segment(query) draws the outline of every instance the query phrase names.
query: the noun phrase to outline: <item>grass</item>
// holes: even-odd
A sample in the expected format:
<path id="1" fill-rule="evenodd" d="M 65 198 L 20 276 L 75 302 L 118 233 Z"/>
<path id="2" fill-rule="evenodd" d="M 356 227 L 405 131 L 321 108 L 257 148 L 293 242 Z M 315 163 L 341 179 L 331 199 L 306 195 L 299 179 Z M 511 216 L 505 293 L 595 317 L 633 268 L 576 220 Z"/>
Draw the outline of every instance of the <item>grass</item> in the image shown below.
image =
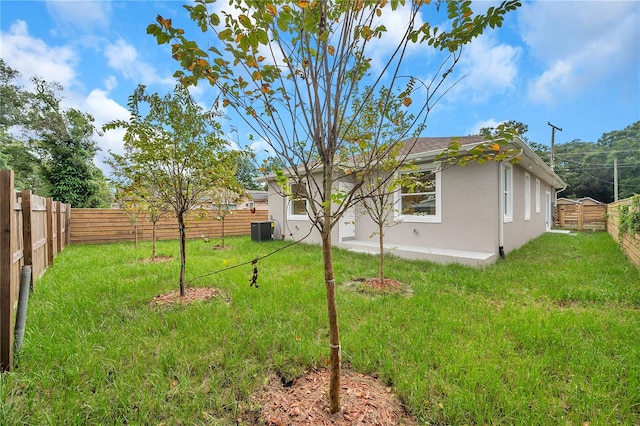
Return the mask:
<path id="1" fill-rule="evenodd" d="M 573 236 L 548 234 L 534 240 L 499 263 L 480 269 L 389 258 L 387 276 L 413 285 L 413 295 L 362 295 L 345 284 L 356 277 L 376 276 L 377 258 L 338 250 L 334 251 L 343 360 L 353 370 L 376 375 L 391 387 L 412 414 L 425 424 L 564 424 L 581 425 L 640 424 L 640 276 L 605 232 Z M 38 282 L 30 300 L 25 339 L 15 370 L 0 377 L 0 424 L 168 424 L 222 425 L 251 423 L 246 413 L 257 408 L 250 397 L 259 390 L 272 370 L 288 380 L 311 368 L 325 365 L 329 350 L 320 247 L 301 245 L 279 252 L 259 263 L 259 288 L 250 288 L 251 265 L 200 278 L 192 285 L 218 287 L 230 298 L 185 306 L 155 307 L 148 304 L 152 297 L 177 288 L 178 261 L 153 264 L 139 262 L 150 255 L 149 245 L 70 245 Z M 229 250 L 215 250 L 197 239 L 188 242 L 187 279 L 246 261 L 285 244 L 281 242 L 255 243 L 246 238 L 228 238 Z M 177 242 L 159 242 L 159 254 L 179 258 Z"/>

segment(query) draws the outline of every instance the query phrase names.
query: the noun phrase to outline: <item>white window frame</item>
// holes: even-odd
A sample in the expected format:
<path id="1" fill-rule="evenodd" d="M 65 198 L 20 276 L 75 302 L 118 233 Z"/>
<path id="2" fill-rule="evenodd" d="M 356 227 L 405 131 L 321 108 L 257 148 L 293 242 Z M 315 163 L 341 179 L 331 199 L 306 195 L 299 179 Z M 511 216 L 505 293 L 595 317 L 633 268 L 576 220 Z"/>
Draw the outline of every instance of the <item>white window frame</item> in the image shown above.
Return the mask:
<path id="1" fill-rule="evenodd" d="M 307 220 L 309 216 L 308 215 L 308 200 L 304 199 L 297 199 L 292 195 L 288 196 L 287 209 L 287 219 L 294 220 Z M 294 203 L 300 201 L 304 202 L 306 214 L 294 214 Z M 306 182 L 294 182 L 289 184 L 289 190 L 290 194 L 294 194 L 293 187 L 295 185 L 306 185 Z"/>
<path id="2" fill-rule="evenodd" d="M 432 163 L 432 164 L 421 166 L 416 170 L 404 172 L 398 172 L 398 174 L 406 174 L 420 172 L 430 172 L 434 173 L 435 181 L 435 204 L 436 214 L 432 215 L 408 215 L 402 214 L 402 193 L 401 195 L 402 188 L 400 188 L 396 191 L 395 202 L 396 210 L 395 217 L 396 221 L 406 222 L 410 223 L 414 222 L 419 223 L 441 223 L 441 218 L 442 208 L 441 201 L 442 197 L 441 186 L 441 173 L 438 163 Z"/>
<path id="3" fill-rule="evenodd" d="M 540 179 L 536 177 L 535 186 L 535 211 L 537 214 L 541 213 L 541 198 L 540 200 L 541 194 L 540 190 L 541 186 Z"/>
<path id="4" fill-rule="evenodd" d="M 524 220 L 531 220 L 531 178 L 529 173 L 525 171 L 524 176 Z"/>
<path id="5" fill-rule="evenodd" d="M 510 163 L 503 163 L 501 180 L 503 204 L 503 219 L 505 223 L 513 222 L 513 165 Z"/>

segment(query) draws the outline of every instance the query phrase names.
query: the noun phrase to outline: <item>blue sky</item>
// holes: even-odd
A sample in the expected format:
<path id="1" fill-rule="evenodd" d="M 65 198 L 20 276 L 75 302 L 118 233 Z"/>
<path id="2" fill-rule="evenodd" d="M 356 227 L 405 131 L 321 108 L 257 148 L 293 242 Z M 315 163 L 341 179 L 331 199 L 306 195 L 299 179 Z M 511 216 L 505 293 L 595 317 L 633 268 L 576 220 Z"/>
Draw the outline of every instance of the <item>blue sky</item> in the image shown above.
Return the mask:
<path id="1" fill-rule="evenodd" d="M 466 48 L 454 77 L 464 77 L 433 110 L 422 136 L 455 136 L 475 133 L 481 127 L 494 125 L 512 119 L 529 125 L 528 139 L 549 145 L 551 136 L 550 122 L 564 129 L 556 134 L 556 144 L 578 139 L 594 143 L 605 132 L 622 129 L 640 119 L 640 1 L 531 1 L 507 17 L 502 28 L 488 31 Z M 146 84 L 151 91 L 165 94 L 176 84 L 171 74 L 179 68 L 166 46 L 158 46 L 154 38 L 146 34 L 146 28 L 160 14 L 187 30 L 192 27 L 181 1 L 0 1 L 0 55 L 10 66 L 22 73 L 25 86 L 33 74 L 65 86 L 64 105 L 91 113 L 99 126 L 111 120 L 127 118 L 126 100 L 138 84 Z M 108 150 L 122 152 L 122 132 L 109 132 L 97 140 L 102 149 L 98 161 L 108 155 Z M 209 105 L 214 96 L 213 90 L 200 85 L 192 94 L 204 105 Z M 248 133 L 240 125 L 237 133 L 229 132 L 228 137 L 244 146 L 249 142 Z M 430 63 L 413 55 L 411 66 L 419 70 Z M 388 28 L 401 25 L 401 15 L 389 15 Z M 485 8 L 497 2 L 481 1 L 478 8 Z M 228 131 L 236 123 L 230 120 L 222 125 Z M 260 142 L 254 142 L 254 149 L 261 150 Z"/>

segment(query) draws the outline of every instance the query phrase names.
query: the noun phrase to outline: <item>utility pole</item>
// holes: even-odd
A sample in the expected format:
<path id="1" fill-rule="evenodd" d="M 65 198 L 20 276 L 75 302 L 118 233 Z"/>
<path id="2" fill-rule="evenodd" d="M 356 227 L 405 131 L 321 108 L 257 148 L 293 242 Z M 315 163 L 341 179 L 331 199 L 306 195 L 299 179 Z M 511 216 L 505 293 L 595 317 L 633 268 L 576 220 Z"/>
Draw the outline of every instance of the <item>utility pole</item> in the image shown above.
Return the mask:
<path id="1" fill-rule="evenodd" d="M 618 165 L 617 156 L 615 156 L 614 159 L 614 202 L 618 202 Z"/>
<path id="2" fill-rule="evenodd" d="M 554 170 L 554 151 L 555 135 L 555 131 L 557 130 L 562 131 L 562 128 L 556 126 L 548 122 L 548 125 L 552 127 L 551 145 L 550 166 L 551 169 Z"/>

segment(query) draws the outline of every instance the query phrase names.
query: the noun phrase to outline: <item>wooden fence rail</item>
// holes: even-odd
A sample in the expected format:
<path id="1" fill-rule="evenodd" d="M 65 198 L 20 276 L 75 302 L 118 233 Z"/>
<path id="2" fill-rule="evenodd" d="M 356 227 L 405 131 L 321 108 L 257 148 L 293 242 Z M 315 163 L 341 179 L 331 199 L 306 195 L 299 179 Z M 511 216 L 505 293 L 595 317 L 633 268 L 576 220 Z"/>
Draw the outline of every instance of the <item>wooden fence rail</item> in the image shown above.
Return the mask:
<path id="1" fill-rule="evenodd" d="M 609 204 L 608 203 L 607 216 L 607 229 L 612 238 L 619 243 L 622 249 L 636 266 L 640 269 L 640 234 L 620 233 L 619 229 L 620 209 L 621 206 L 626 205 L 631 209 L 633 197 Z"/>
<path id="2" fill-rule="evenodd" d="M 14 189 L 13 170 L 0 170 L 0 372 L 12 369 L 15 322 L 15 312 L 19 294 L 21 269 L 25 265 L 30 265 L 32 270 L 30 287 L 33 288 L 33 281 L 44 273 L 47 267 L 53 264 L 55 255 L 61 251 L 69 242 L 69 224 L 71 209 L 69 205 L 31 194 L 31 190 L 18 192 Z"/>
<path id="3" fill-rule="evenodd" d="M 607 230 L 607 205 L 587 205 L 577 204 L 575 205 L 557 205 L 554 214 L 554 225 L 557 227 L 579 230 Z"/>
<path id="4" fill-rule="evenodd" d="M 144 213 L 139 215 L 135 228 L 123 209 L 85 209 L 73 208 L 71 213 L 70 234 L 71 244 L 92 243 L 134 242 L 137 234 L 137 241 L 150 241 L 152 237 L 152 223 Z M 199 238 L 203 236 L 210 238 L 219 238 L 222 233 L 222 222 L 215 219 L 216 210 L 208 210 L 203 212 L 197 211 L 190 211 L 185 216 L 187 238 Z M 260 222 L 267 221 L 268 210 L 257 210 L 253 213 L 249 210 L 238 210 L 225 217 L 224 230 L 226 236 L 251 235 L 251 222 Z M 156 225 L 156 240 L 179 240 L 179 232 L 175 215 L 167 214 L 160 218 Z"/>

